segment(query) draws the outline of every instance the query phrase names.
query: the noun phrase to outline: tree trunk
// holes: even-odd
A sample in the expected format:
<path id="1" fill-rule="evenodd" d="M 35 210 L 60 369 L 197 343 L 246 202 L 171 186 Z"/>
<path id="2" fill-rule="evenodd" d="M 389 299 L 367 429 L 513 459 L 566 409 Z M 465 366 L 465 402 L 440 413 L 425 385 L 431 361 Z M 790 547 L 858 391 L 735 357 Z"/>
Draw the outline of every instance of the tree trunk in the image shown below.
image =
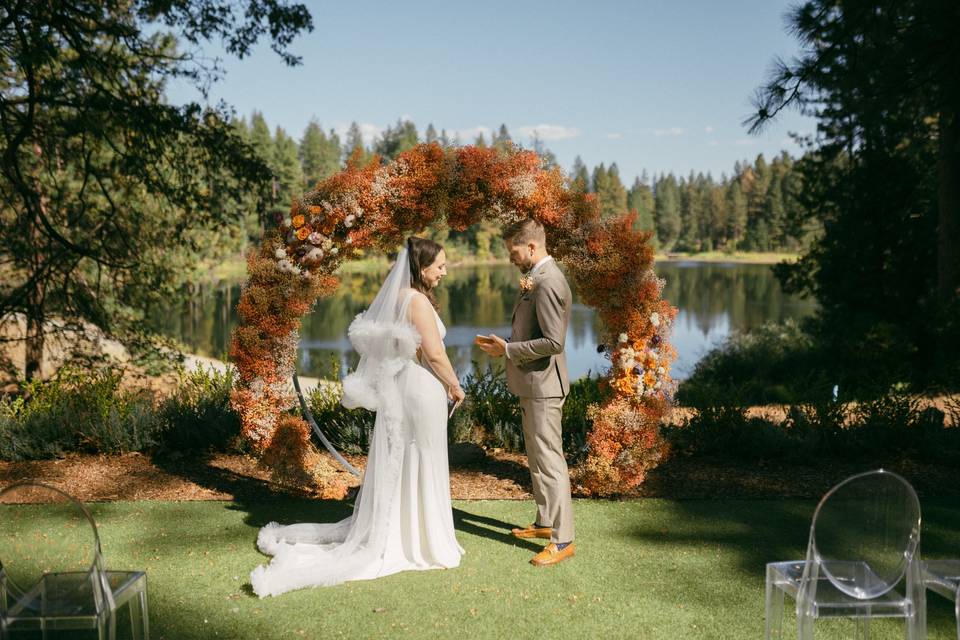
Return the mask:
<path id="1" fill-rule="evenodd" d="M 42 284 L 36 283 L 28 298 L 26 313 L 25 371 L 25 379 L 30 380 L 40 377 L 43 358 L 45 336 L 44 331 L 44 306 Z"/>

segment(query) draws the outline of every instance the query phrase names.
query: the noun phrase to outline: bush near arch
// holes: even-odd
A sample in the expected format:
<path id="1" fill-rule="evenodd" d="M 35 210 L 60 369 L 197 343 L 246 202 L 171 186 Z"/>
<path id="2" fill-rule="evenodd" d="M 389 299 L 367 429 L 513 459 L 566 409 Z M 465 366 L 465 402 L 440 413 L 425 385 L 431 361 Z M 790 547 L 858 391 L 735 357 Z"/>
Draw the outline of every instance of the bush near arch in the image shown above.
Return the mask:
<path id="1" fill-rule="evenodd" d="M 609 392 L 603 403 L 588 412 L 593 421 L 587 458 L 572 472 L 575 490 L 586 495 L 612 495 L 636 487 L 664 453 L 657 427 L 669 407 L 674 386 L 668 372 L 675 355 L 667 337 L 677 310 L 661 298 L 663 283 L 654 273 L 650 233 L 634 230 L 635 212 L 601 220 L 595 196 L 570 189 L 560 169 L 543 169 L 535 152 L 472 147 L 445 148 L 434 143 L 417 145 L 386 165 L 375 159 L 364 166 L 352 160 L 345 170 L 323 181 L 292 204 L 289 216 L 282 218 L 248 260 L 248 279 L 238 305 L 240 323 L 232 337 L 231 354 L 239 379 L 231 400 L 241 418 L 243 434 L 263 463 L 282 479 L 319 488 L 324 496 L 337 497 L 345 492 L 345 478 L 310 444 L 310 427 L 290 410 L 296 402 L 288 385 L 293 372 L 301 319 L 319 297 L 333 294 L 339 283 L 334 273 L 340 264 L 367 251 L 391 251 L 444 215 L 451 229 L 463 230 L 485 218 L 507 223 L 531 216 L 547 228 L 550 253 L 564 266 L 582 300 L 596 310 L 604 325 L 603 342 L 597 349 L 607 352 L 612 364 L 604 379 Z"/>

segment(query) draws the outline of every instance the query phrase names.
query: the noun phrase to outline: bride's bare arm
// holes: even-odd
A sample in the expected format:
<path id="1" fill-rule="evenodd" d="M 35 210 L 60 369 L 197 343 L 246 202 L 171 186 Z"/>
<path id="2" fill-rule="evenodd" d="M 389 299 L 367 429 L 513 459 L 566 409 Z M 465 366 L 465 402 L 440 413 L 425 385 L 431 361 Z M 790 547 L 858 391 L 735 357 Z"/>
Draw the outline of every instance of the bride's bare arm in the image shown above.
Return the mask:
<path id="1" fill-rule="evenodd" d="M 424 358 L 441 381 L 447 386 L 449 394 L 454 397 L 455 390 L 462 394 L 457 376 L 446 354 L 436 321 L 433 308 L 429 301 L 424 295 L 417 293 L 413 297 L 410 303 L 410 313 L 412 323 L 421 337 L 421 351 Z"/>

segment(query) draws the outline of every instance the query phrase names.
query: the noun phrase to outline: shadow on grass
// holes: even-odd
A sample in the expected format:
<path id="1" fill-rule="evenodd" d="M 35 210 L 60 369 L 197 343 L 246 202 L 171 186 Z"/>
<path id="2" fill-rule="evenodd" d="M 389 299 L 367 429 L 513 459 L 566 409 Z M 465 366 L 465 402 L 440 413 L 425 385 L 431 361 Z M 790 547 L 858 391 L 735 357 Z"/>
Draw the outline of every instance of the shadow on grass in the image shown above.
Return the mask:
<path id="1" fill-rule="evenodd" d="M 510 530 L 515 527 L 522 526 L 515 523 L 508 523 L 498 519 L 471 513 L 462 509 L 454 508 L 453 511 L 455 528 L 459 531 L 509 545 L 539 552 L 543 547 L 528 540 L 517 538 L 511 535 Z"/>

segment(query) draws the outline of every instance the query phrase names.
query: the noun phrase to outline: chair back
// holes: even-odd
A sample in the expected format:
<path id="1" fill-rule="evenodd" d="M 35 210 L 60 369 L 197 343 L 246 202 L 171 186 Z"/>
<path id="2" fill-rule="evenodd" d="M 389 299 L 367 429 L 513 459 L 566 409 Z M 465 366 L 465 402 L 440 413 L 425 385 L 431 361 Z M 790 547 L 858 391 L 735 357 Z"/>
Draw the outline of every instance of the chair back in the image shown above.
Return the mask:
<path id="1" fill-rule="evenodd" d="M 6 617 L 41 615 L 52 608 L 59 611 L 102 611 L 109 609 L 110 591 L 104 589 L 106 577 L 97 529 L 92 517 L 84 505 L 60 489 L 37 482 L 21 482 L 8 486 L 0 492 L 0 610 Z M 51 580 L 60 576 L 68 576 L 72 579 Z"/>
<path id="2" fill-rule="evenodd" d="M 913 487 L 897 474 L 881 469 L 852 476 L 832 488 L 821 500 L 816 509 L 811 526 L 811 549 L 821 570 L 835 587 L 850 596 L 860 599 L 875 598 L 889 591 L 900 582 L 918 552 L 921 518 L 919 501 Z"/>

